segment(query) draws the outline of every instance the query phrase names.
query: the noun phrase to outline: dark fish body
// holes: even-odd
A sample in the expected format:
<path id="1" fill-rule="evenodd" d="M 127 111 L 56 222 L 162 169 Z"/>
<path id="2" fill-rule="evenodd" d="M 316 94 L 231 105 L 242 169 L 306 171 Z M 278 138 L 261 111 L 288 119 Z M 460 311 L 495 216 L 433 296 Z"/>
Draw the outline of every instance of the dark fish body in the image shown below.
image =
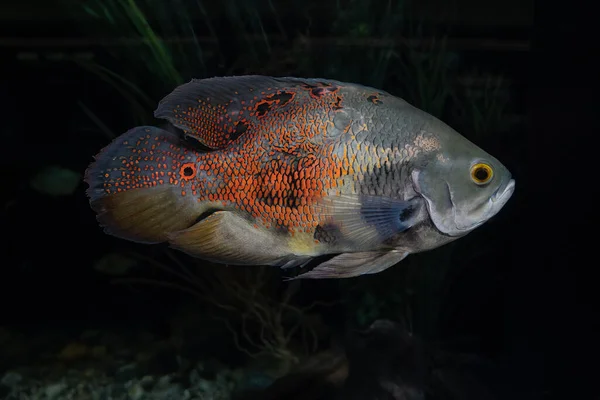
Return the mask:
<path id="1" fill-rule="evenodd" d="M 190 255 L 221 263 L 276 265 L 284 268 L 302 265 L 319 255 L 337 255 L 301 276 L 318 278 L 351 276 L 378 272 L 395 264 L 410 253 L 432 249 L 468 233 L 498 212 L 512 194 L 514 182 L 503 165 L 436 118 L 385 92 L 360 85 L 330 80 L 242 76 L 194 80 L 177 88 L 162 100 L 154 114 L 184 132 L 172 132 L 154 127 L 135 127 L 118 138 L 100 152 L 86 173 L 90 202 L 106 232 L 122 238 L 145 243 L 167 242 Z"/>

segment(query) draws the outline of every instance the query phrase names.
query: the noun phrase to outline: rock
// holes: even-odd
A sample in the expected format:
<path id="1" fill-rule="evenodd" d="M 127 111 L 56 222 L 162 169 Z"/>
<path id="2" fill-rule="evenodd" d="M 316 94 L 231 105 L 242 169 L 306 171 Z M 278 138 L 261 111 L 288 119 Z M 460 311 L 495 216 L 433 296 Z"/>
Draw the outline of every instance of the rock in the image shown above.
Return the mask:
<path id="1" fill-rule="evenodd" d="M 139 369 L 137 363 L 131 363 L 122 366 L 118 368 L 115 374 L 115 380 L 119 382 L 124 382 L 129 381 L 135 378 L 138 374 Z"/>
<path id="2" fill-rule="evenodd" d="M 201 379 L 200 372 L 199 374 L 198 369 L 194 369 L 190 372 L 189 377 L 189 384 L 194 387 L 198 385 Z"/>
<path id="3" fill-rule="evenodd" d="M 47 399 L 50 400 L 59 398 L 58 396 L 62 394 L 68 387 L 67 383 L 61 382 L 57 382 L 59 383 L 54 383 L 49 385 L 45 387 L 44 391 Z"/>
<path id="4" fill-rule="evenodd" d="M 23 378 L 19 373 L 11 371 L 9 371 L 4 375 L 0 381 L 0 384 L 11 388 L 15 386 L 20 382 L 21 382 Z"/>
<path id="5" fill-rule="evenodd" d="M 247 391 L 262 390 L 267 388 L 273 383 L 275 379 L 271 376 L 261 371 L 249 371 L 245 376 L 241 377 L 241 381 L 238 390 L 243 391 Z"/>
<path id="6" fill-rule="evenodd" d="M 154 399 L 163 399 L 168 400 L 172 399 L 175 400 L 184 400 L 192 398 L 189 390 L 185 389 L 180 385 L 176 384 L 171 384 L 160 388 L 157 386 L 152 392 Z"/>
<path id="7" fill-rule="evenodd" d="M 171 377 L 170 375 L 166 375 L 159 378 L 156 384 L 156 388 L 161 389 L 167 388 L 171 383 Z"/>
<path id="8" fill-rule="evenodd" d="M 24 378 L 18 372 L 9 371 L 4 375 L 0 381 L 0 398 L 7 398 L 10 393 L 15 391 L 15 389 Z"/>
<path id="9" fill-rule="evenodd" d="M 154 385 L 155 381 L 154 377 L 147 375 L 140 380 L 139 384 L 145 391 L 152 389 L 152 388 Z"/>
<path id="10" fill-rule="evenodd" d="M 139 383 L 136 383 L 130 382 L 130 386 L 128 390 L 128 394 L 130 399 L 133 400 L 138 400 L 142 398 L 144 396 L 145 392 L 144 390 Z"/>

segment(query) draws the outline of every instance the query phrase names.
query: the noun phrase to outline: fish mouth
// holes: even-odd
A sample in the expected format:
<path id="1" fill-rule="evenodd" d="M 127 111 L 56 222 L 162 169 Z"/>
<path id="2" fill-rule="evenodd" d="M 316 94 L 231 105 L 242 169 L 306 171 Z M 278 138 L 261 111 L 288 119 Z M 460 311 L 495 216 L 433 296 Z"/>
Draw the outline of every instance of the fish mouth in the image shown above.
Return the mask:
<path id="1" fill-rule="evenodd" d="M 514 192 L 516 183 L 514 179 L 510 179 L 504 187 L 499 187 L 494 193 L 491 198 L 491 201 L 495 206 L 497 202 L 501 206 L 505 204 Z"/>
<path id="2" fill-rule="evenodd" d="M 516 183 L 514 179 L 509 179 L 505 185 L 499 187 L 491 196 L 488 203 L 490 206 L 484 218 L 478 222 L 467 226 L 462 226 L 457 223 L 456 212 L 456 208 L 453 201 L 452 202 L 454 213 L 454 223 L 457 232 L 467 233 L 483 225 L 498 213 L 508 201 L 514 192 Z"/>

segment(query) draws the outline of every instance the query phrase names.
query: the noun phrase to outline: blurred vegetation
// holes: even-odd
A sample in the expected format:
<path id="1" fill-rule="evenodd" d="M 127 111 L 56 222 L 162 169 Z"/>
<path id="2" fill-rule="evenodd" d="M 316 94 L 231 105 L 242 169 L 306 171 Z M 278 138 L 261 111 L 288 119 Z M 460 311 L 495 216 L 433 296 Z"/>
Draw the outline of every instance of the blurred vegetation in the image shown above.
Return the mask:
<path id="1" fill-rule="evenodd" d="M 284 76 L 322 77 L 371 85 L 388 91 L 441 118 L 477 143 L 510 129 L 505 117 L 510 102 L 504 82 L 487 71 L 467 71 L 473 81 L 461 86 L 457 79 L 466 72 L 459 53 L 448 50 L 447 37 L 427 28 L 412 16 L 410 3 L 402 1 L 337 0 L 327 33 L 314 37 L 311 10 L 301 1 L 277 2 L 270 0 L 223 0 L 220 4 L 199 0 L 73 0 L 65 3 L 76 19 L 85 17 L 85 30 L 90 36 L 122 40 L 123 45 L 104 47 L 108 57 L 72 60 L 93 77 L 104 82 L 115 91 L 114 107 L 126 110 L 123 120 L 103 120 L 92 107 L 80 102 L 81 111 L 95 127 L 96 133 L 108 139 L 135 125 L 156 124 L 152 113 L 158 101 L 176 86 L 193 78 L 250 73 Z M 199 279 L 194 272 L 173 277 L 180 283 L 162 284 L 190 292 L 214 306 L 218 318 L 227 322 L 240 350 L 250 355 L 269 353 L 276 358 L 296 362 L 299 355 L 309 353 L 318 347 L 298 345 L 315 338 L 314 327 L 306 324 L 308 308 L 295 302 L 291 286 L 275 271 L 218 267 L 202 272 Z M 450 244 L 434 252 L 411 256 L 400 265 L 378 275 L 327 283 L 336 289 L 343 300 L 341 308 L 350 325 L 366 326 L 376 319 L 384 317 L 403 321 L 414 332 L 426 337 L 435 337 L 440 314 L 442 293 L 452 270 L 462 267 L 452 256 L 456 245 Z M 116 257 L 98 267 L 112 274 L 126 273 L 142 282 L 145 274 L 126 258 Z M 283 13 L 296 15 L 301 22 L 292 29 L 284 25 L 280 17 Z M 208 9 L 218 8 L 221 19 L 213 18 Z M 168 276 L 171 269 L 165 264 L 158 267 Z M 270 25 L 267 29 L 266 14 Z"/>
<path id="2" fill-rule="evenodd" d="M 503 88 L 501 79 L 478 73 L 478 77 L 488 79 L 483 93 L 457 90 L 456 83 L 460 65 L 460 55 L 447 49 L 446 37 L 426 31 L 422 23 L 411 18 L 410 4 L 406 1 L 383 1 L 377 6 L 366 0 L 337 0 L 328 38 L 337 38 L 333 42 L 311 37 L 311 17 L 303 2 L 290 2 L 285 5 L 286 12 L 304 16 L 307 20 L 304 29 L 294 32 L 285 31 L 278 16 L 284 6 L 278 3 L 279 11 L 272 1 L 248 0 L 228 0 L 221 3 L 221 11 L 228 23 L 227 38 L 219 36 L 202 0 L 176 0 L 169 2 L 158 0 L 89 0 L 70 4 L 69 9 L 77 16 L 83 14 L 94 23 L 85 25 L 89 34 L 124 39 L 124 45 L 108 48 L 116 67 L 110 68 L 94 60 L 74 60 L 113 87 L 126 101 L 131 110 L 132 124 L 153 122 L 151 112 L 159 99 L 178 85 L 193 78 L 249 73 L 329 78 L 360 83 L 389 90 L 421 108 L 441 118 L 459 114 L 464 124 L 473 123 L 466 132 L 484 132 L 498 126 L 508 99 L 498 95 Z M 257 10 L 269 9 L 280 33 L 275 40 L 266 34 L 263 18 Z M 195 28 L 200 23 L 207 33 L 201 38 L 197 36 Z M 235 52 L 234 56 L 225 57 L 231 51 Z"/>

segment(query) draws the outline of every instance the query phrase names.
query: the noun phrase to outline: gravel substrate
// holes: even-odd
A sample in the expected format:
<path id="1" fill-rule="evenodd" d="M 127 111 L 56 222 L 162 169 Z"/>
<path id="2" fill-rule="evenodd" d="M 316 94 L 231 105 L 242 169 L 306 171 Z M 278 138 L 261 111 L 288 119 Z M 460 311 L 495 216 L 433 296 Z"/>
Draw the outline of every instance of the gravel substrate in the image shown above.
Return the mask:
<path id="1" fill-rule="evenodd" d="M 167 341 L 155 339 L 143 334 L 137 337 L 120 337 L 116 334 L 93 331 L 83 332 L 76 341 L 68 341 L 63 335 L 41 334 L 36 337 L 23 338 L 4 330 L 0 332 L 0 352 L 9 356 L 0 358 L 0 399 L 13 400 L 52 400 L 56 399 L 75 400 L 159 400 L 228 400 L 244 389 L 254 389 L 267 386 L 274 380 L 259 370 L 248 368 L 231 368 L 215 360 L 190 360 L 177 353 L 176 348 Z"/>

